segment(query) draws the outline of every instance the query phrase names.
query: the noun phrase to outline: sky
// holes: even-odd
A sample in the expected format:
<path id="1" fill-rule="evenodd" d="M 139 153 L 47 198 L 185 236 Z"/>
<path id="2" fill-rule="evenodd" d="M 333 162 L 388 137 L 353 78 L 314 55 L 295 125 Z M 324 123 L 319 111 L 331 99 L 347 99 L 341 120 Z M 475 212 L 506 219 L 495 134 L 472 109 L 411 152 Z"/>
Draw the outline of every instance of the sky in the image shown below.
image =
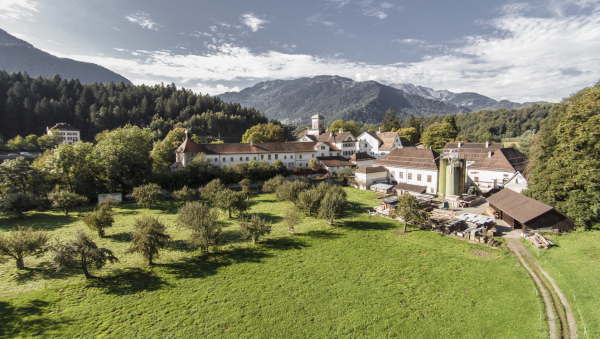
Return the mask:
<path id="1" fill-rule="evenodd" d="M 595 84 L 600 77 L 600 0 L 535 0 L 527 2 L 495 0 L 408 0 L 404 1 L 354 0 L 187 0 L 175 1 L 71 0 L 0 0 L 0 28 L 53 55 L 99 64 L 124 76 L 136 84 L 174 83 L 198 93 L 214 95 L 229 91 L 238 91 L 262 81 L 329 75 L 338 75 L 358 81 L 374 80 L 384 84 L 407 83 L 456 92 L 475 92 L 500 100 L 557 102 L 581 89 Z"/>

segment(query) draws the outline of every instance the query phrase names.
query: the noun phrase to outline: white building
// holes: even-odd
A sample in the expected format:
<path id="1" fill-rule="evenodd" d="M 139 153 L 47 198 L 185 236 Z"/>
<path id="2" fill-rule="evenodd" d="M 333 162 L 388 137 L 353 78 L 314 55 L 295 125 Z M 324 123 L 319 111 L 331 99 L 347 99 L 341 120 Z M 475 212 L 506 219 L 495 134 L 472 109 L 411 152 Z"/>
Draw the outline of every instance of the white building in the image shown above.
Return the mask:
<path id="1" fill-rule="evenodd" d="M 62 143 L 67 143 L 71 145 L 75 143 L 80 141 L 80 130 L 77 129 L 66 123 L 57 123 L 54 127 L 50 128 L 47 127 L 46 131 L 48 135 L 53 135 L 57 134 L 61 136 Z"/>
<path id="2" fill-rule="evenodd" d="M 351 156 L 349 160 L 351 162 L 357 167 L 360 169 L 362 168 L 369 167 L 374 163 L 377 159 L 372 156 L 371 156 L 366 153 L 360 152 L 361 153 L 356 153 Z"/>
<path id="3" fill-rule="evenodd" d="M 212 165 L 217 166 L 222 168 L 227 165 L 231 166 L 237 163 L 248 163 L 252 161 L 264 161 L 272 165 L 276 160 L 280 160 L 287 168 L 300 167 L 308 167 L 311 159 L 319 157 L 329 157 L 339 155 L 341 150 L 326 142 L 275 143 L 238 143 L 216 144 L 196 144 L 189 137 L 189 132 L 186 131 L 186 138 L 182 144 L 176 149 L 176 162 L 170 167 L 174 169 L 187 166 L 197 154 L 203 153 L 210 160 Z"/>
<path id="4" fill-rule="evenodd" d="M 528 182 L 521 172 L 516 172 L 504 185 L 505 188 L 508 188 L 518 193 L 522 193 L 524 190 L 528 189 Z"/>
<path id="5" fill-rule="evenodd" d="M 371 185 L 379 183 L 389 183 L 389 173 L 386 167 L 374 166 L 376 167 L 367 167 L 359 169 L 354 172 L 357 185 L 359 189 L 368 190 L 370 189 Z"/>
<path id="6" fill-rule="evenodd" d="M 517 150 L 510 148 L 502 148 L 495 151 L 488 151 L 488 157 L 475 162 L 467 167 L 467 187 L 475 185 L 482 191 L 485 192 L 495 188 L 502 188 L 508 181 L 514 177 L 516 173 L 524 171 L 527 163 L 527 157 Z M 521 185 L 524 179 L 521 174 L 522 180 Z M 517 178 L 514 184 L 520 179 Z"/>
<path id="7" fill-rule="evenodd" d="M 438 190 L 438 182 L 439 154 L 430 149 L 402 148 L 398 148 L 373 163 L 373 166 L 379 166 L 384 167 L 389 171 L 392 182 L 421 186 L 425 186 L 427 193 L 433 194 L 437 194 Z"/>
<path id="8" fill-rule="evenodd" d="M 357 152 L 368 154 L 378 159 L 388 154 L 395 149 L 400 148 L 416 148 L 415 145 L 405 138 L 400 138 L 397 132 L 363 132 L 357 139 Z"/>
<path id="9" fill-rule="evenodd" d="M 326 169 L 328 173 L 337 172 L 344 169 L 352 169 L 355 165 L 342 156 L 332 156 L 330 157 L 317 157 L 318 163 L 322 165 Z"/>

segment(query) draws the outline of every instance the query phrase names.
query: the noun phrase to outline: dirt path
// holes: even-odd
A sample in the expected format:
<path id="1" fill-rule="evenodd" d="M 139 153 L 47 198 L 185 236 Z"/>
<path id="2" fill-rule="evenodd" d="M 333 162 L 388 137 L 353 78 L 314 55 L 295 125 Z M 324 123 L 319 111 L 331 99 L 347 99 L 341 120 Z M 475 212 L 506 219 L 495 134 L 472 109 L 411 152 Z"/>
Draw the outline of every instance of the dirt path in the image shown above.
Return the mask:
<path id="1" fill-rule="evenodd" d="M 549 274 L 545 270 L 544 271 L 531 254 L 520 241 L 519 238 L 507 235 L 505 236 L 508 247 L 515 254 L 534 280 L 542 294 L 546 308 L 549 321 L 550 333 L 551 338 L 558 338 L 561 331 L 561 337 L 574 339 L 578 338 L 575 320 L 567 300 L 561 290 Z M 550 284 L 554 292 L 558 297 L 558 301 L 544 280 L 538 272 L 542 274 Z M 561 327 L 557 329 L 555 314 L 558 315 Z M 532 267 L 527 263 L 530 263 Z"/>

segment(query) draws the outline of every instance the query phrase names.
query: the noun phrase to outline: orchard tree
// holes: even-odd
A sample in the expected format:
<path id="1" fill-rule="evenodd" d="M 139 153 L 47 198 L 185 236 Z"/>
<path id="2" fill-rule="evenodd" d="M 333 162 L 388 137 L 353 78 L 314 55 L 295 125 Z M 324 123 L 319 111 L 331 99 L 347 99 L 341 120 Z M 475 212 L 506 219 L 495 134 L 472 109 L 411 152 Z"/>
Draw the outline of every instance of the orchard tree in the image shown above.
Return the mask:
<path id="1" fill-rule="evenodd" d="M 212 209 L 207 204 L 203 204 L 196 202 L 188 202 L 179 208 L 177 216 L 177 222 L 184 227 L 192 231 L 189 243 L 191 248 L 200 248 L 205 255 L 211 246 L 217 246 L 221 245 L 223 241 L 222 236 L 222 225 L 219 219 L 219 213 L 217 209 Z"/>
<path id="2" fill-rule="evenodd" d="M 302 180 L 296 180 L 294 181 L 287 181 L 278 187 L 276 191 L 276 197 L 278 201 L 289 201 L 297 204 L 299 195 L 303 191 L 307 189 L 308 183 Z"/>
<path id="3" fill-rule="evenodd" d="M 241 185 L 242 189 L 242 193 L 244 193 L 245 194 L 247 199 L 245 200 L 249 200 L 250 195 L 252 192 L 252 191 L 249 186 L 251 185 L 251 181 L 250 180 L 245 178 L 238 183 Z"/>
<path id="4" fill-rule="evenodd" d="M 1 198 L 0 203 L 0 211 L 7 215 L 11 215 L 16 216 L 20 218 L 24 218 L 24 213 L 35 209 L 39 206 L 38 202 L 32 197 L 28 194 L 16 193 L 8 194 Z"/>
<path id="5" fill-rule="evenodd" d="M 246 195 L 242 192 L 235 192 L 228 189 L 224 189 L 217 193 L 214 198 L 213 202 L 215 207 L 228 212 L 229 219 L 232 217 L 232 212 L 242 213 L 249 209 L 249 207 L 245 200 L 246 200 Z"/>
<path id="6" fill-rule="evenodd" d="M 67 268 L 81 268 L 87 280 L 93 276 L 89 272 L 89 268 L 101 269 L 109 262 L 114 263 L 119 261 L 112 251 L 105 248 L 99 248 L 93 240 L 82 230 L 78 230 L 75 239 L 62 243 L 58 243 L 53 246 L 53 255 L 52 262 L 57 271 Z"/>
<path id="7" fill-rule="evenodd" d="M 174 197 L 178 200 L 182 200 L 184 203 L 188 202 L 192 200 L 196 197 L 196 194 L 194 190 L 189 188 L 185 185 L 181 190 L 175 191 L 173 193 Z"/>
<path id="8" fill-rule="evenodd" d="M 226 188 L 221 182 L 219 179 L 215 179 L 213 180 L 203 187 L 199 189 L 200 194 L 203 199 L 212 200 L 213 200 L 218 193 L 226 189 Z"/>
<path id="9" fill-rule="evenodd" d="M 165 233 L 166 229 L 165 224 L 160 221 L 157 217 L 147 216 L 143 216 L 134 222 L 133 235 L 130 248 L 125 253 L 139 253 L 142 257 L 148 261 L 148 265 L 153 265 L 153 260 L 159 258 L 159 250 L 165 247 L 168 241 L 171 237 Z"/>
<path id="10" fill-rule="evenodd" d="M 0 234 L 0 255 L 5 256 L 9 256 L 15 259 L 18 270 L 25 268 L 24 258 L 28 256 L 33 256 L 40 257 L 47 249 L 46 245 L 50 237 L 45 231 L 33 231 L 32 227 L 25 229 L 19 226 L 18 229 L 14 229 L 6 235 Z"/>
<path id="11" fill-rule="evenodd" d="M 291 209 L 288 209 L 284 215 L 284 222 L 288 228 L 289 233 L 294 234 L 295 230 L 295 226 L 299 223 L 302 218 L 302 216 L 298 209 L 295 207 Z"/>
<path id="12" fill-rule="evenodd" d="M 408 231 L 407 230 L 407 223 L 416 224 L 420 224 L 424 222 L 428 219 L 429 215 L 425 210 L 425 207 L 418 201 L 416 197 L 410 194 L 405 194 L 399 197 L 397 206 L 392 212 L 390 216 L 394 219 L 400 217 L 404 222 L 404 232 Z"/>
<path id="13" fill-rule="evenodd" d="M 68 217 L 68 209 L 74 207 L 78 205 L 82 205 L 88 202 L 87 198 L 69 191 L 63 190 L 58 190 L 50 193 L 48 197 L 52 204 L 52 207 L 62 209 Z"/>
<path id="14" fill-rule="evenodd" d="M 154 183 L 150 183 L 148 184 L 133 188 L 132 197 L 137 201 L 138 205 L 148 208 L 150 208 L 163 198 L 160 186 Z"/>
<path id="15" fill-rule="evenodd" d="M 328 219 L 330 224 L 333 225 L 334 220 L 343 216 L 346 205 L 346 198 L 343 194 L 338 191 L 334 190 L 330 190 L 323 198 L 320 205 L 319 212 L 320 217 Z"/>
<path id="16" fill-rule="evenodd" d="M 266 181 L 263 185 L 262 191 L 266 193 L 271 193 L 275 192 L 280 185 L 282 185 L 285 181 L 283 176 L 282 175 L 278 175 Z"/>
<path id="17" fill-rule="evenodd" d="M 298 202 L 297 206 L 301 209 L 307 211 L 308 215 L 311 216 L 313 212 L 318 211 L 323 195 L 315 188 L 300 192 L 298 196 Z"/>
<path id="18" fill-rule="evenodd" d="M 271 223 L 261 218 L 258 214 L 253 214 L 250 218 L 244 217 L 240 222 L 240 230 L 246 239 L 251 238 L 254 245 L 258 241 L 261 236 L 272 233 L 271 232 L 272 227 Z"/>
<path id="19" fill-rule="evenodd" d="M 85 225 L 93 231 L 96 231 L 100 237 L 105 237 L 105 229 L 113 226 L 114 219 L 111 208 L 107 206 L 102 206 L 96 209 L 92 212 L 84 216 L 83 221 Z"/>

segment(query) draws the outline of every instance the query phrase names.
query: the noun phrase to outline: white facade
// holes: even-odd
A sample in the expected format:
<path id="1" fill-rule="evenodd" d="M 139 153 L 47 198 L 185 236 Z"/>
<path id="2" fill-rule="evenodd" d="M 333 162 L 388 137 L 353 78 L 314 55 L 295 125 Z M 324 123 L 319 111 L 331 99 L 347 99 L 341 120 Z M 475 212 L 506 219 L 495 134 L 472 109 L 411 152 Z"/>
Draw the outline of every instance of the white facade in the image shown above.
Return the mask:
<path id="1" fill-rule="evenodd" d="M 264 161 L 271 165 L 277 160 L 281 160 L 284 166 L 289 168 L 298 167 L 308 167 L 310 160 L 316 156 L 316 152 L 293 152 L 291 153 L 263 153 L 259 154 L 253 153 L 223 154 L 217 155 L 206 155 L 206 158 L 211 160 L 211 164 L 222 168 L 227 165 L 232 166 L 237 163 L 249 163 L 252 161 Z M 184 167 L 195 155 L 191 153 L 185 153 L 187 154 L 191 154 L 191 158 L 184 162 L 183 163 Z"/>
<path id="2" fill-rule="evenodd" d="M 478 187 L 481 191 L 486 192 L 492 189 L 496 188 L 500 188 L 504 186 L 504 183 L 508 181 L 515 173 L 515 172 L 474 169 L 467 167 L 467 188 L 474 185 Z"/>
<path id="3" fill-rule="evenodd" d="M 387 168 L 390 173 L 390 176 L 398 183 L 404 183 L 413 185 L 426 186 L 427 188 L 427 193 L 432 194 L 437 194 L 438 184 L 438 171 L 434 170 L 407 168 L 395 167 L 387 165 L 382 166 Z"/>
<path id="4" fill-rule="evenodd" d="M 371 165 L 377 160 L 373 159 L 367 159 L 363 160 L 352 161 L 357 167 L 359 169 L 367 167 L 371 167 Z"/>
<path id="5" fill-rule="evenodd" d="M 365 173 L 356 172 L 354 173 L 357 184 L 359 189 L 368 190 L 372 184 L 382 182 L 387 182 L 389 175 L 385 170 L 381 172 Z"/>
<path id="6" fill-rule="evenodd" d="M 363 133 L 357 138 L 356 149 L 357 152 L 364 152 L 378 159 L 379 159 L 388 154 L 395 149 L 399 147 L 404 147 L 397 132 L 394 139 L 392 143 L 389 139 L 387 144 L 383 143 L 381 138 L 385 134 L 381 133 Z M 408 148 L 416 148 L 412 146 Z M 386 140 L 389 138 L 385 138 Z"/>
<path id="7" fill-rule="evenodd" d="M 523 176 L 521 172 L 516 172 L 513 176 L 513 177 L 508 180 L 509 181 L 505 183 L 504 187 L 512 190 L 518 193 L 522 193 L 524 190 L 528 189 L 528 183 L 527 179 Z"/>
<path id="8" fill-rule="evenodd" d="M 80 131 L 73 128 L 65 124 L 58 124 L 52 128 L 47 128 L 47 135 L 60 135 L 62 143 L 67 143 L 72 145 L 76 142 L 81 141 L 80 135 Z M 64 129 L 60 125 L 69 127 Z"/>

